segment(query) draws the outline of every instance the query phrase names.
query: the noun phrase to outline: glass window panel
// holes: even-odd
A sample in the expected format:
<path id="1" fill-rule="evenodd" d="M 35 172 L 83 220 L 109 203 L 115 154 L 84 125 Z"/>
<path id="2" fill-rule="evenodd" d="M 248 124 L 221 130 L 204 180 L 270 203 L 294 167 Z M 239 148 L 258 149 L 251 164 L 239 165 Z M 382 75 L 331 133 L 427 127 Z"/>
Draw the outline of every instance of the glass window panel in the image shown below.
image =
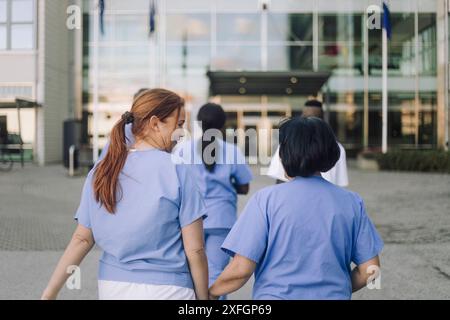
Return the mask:
<path id="1" fill-rule="evenodd" d="M 419 144 L 436 145 L 437 141 L 436 132 L 437 134 L 437 124 L 436 113 L 437 97 L 436 92 L 421 92 L 419 97 L 420 101 L 419 124 L 419 133 L 418 131 L 419 139 Z"/>
<path id="2" fill-rule="evenodd" d="M 277 0 L 275 1 L 271 1 L 270 4 L 269 8 L 274 11 L 283 12 L 299 12 L 312 11 L 316 9 L 316 5 L 315 1 L 309 1 L 287 0 Z"/>
<path id="3" fill-rule="evenodd" d="M 416 66 L 415 55 L 415 49 L 414 42 L 405 42 L 402 44 L 390 42 L 388 44 L 388 71 L 389 75 L 410 76 L 416 73 L 417 68 L 419 68 L 419 72 L 427 73 L 429 74 L 435 72 L 436 66 L 435 48 L 427 48 L 419 49 L 419 64 Z M 382 50 L 380 41 L 371 40 L 369 43 L 369 74 L 374 75 L 381 75 L 382 65 Z M 424 50 L 421 53 L 420 50 Z"/>
<path id="4" fill-rule="evenodd" d="M 107 10 L 111 10 L 115 11 L 122 10 L 131 10 L 129 9 L 147 12 L 149 12 L 150 9 L 149 0 L 130 0 L 126 1 L 120 0 L 107 0 L 105 2 Z M 95 6 L 95 1 L 89 0 L 87 1 L 91 3 L 90 4 Z"/>
<path id="5" fill-rule="evenodd" d="M 268 49 L 268 70 L 273 70 L 286 71 L 290 70 L 290 46 L 281 45 L 279 46 L 269 46 Z"/>
<path id="6" fill-rule="evenodd" d="M 31 22 L 34 20 L 33 17 L 34 11 L 33 4 L 33 0 L 15 0 L 13 1 L 12 2 L 12 13 L 11 18 L 12 22 Z"/>
<path id="7" fill-rule="evenodd" d="M 151 63 L 153 63 L 152 58 L 150 55 L 150 46 L 139 46 L 127 46 L 111 48 L 113 50 L 112 61 L 112 67 L 116 72 L 120 70 L 124 73 L 135 73 L 148 75 L 149 72 L 148 69 Z"/>
<path id="8" fill-rule="evenodd" d="M 312 14 L 269 14 L 268 31 L 268 37 L 269 41 L 312 41 L 312 29 L 313 31 L 312 22 Z"/>
<path id="9" fill-rule="evenodd" d="M 416 65 L 415 56 L 415 47 L 406 42 L 402 45 L 389 44 L 388 49 L 388 71 L 390 75 L 397 75 L 408 76 L 415 75 L 418 66 Z"/>
<path id="10" fill-rule="evenodd" d="M 437 58 L 436 47 L 435 45 L 433 46 L 420 46 L 419 49 L 419 63 L 418 67 L 419 71 L 419 74 L 424 75 L 436 75 L 437 71 L 436 68 L 437 62 Z"/>
<path id="11" fill-rule="evenodd" d="M 6 22 L 7 16 L 7 4 L 6 0 L 0 0 L 0 22 Z"/>
<path id="12" fill-rule="evenodd" d="M 319 59 L 319 69 L 324 70 L 335 70 L 335 72 L 339 70 L 343 71 L 344 70 L 348 71 L 354 74 L 358 73 L 362 74 L 363 64 L 363 46 L 358 44 L 356 45 L 339 43 L 333 44 L 319 45 L 318 51 Z"/>
<path id="13" fill-rule="evenodd" d="M 34 47 L 33 38 L 33 25 L 29 25 L 28 24 L 24 25 L 12 25 L 11 28 L 11 48 L 14 49 L 31 49 Z"/>
<path id="14" fill-rule="evenodd" d="M 214 3 L 214 1 L 208 0 L 190 0 L 188 1 L 184 0 L 163 0 L 167 2 L 166 7 L 167 12 L 171 12 L 184 13 L 188 11 L 209 12 L 212 4 Z M 125 2 L 122 0 L 115 0 L 118 1 Z M 148 4 L 148 0 L 143 0 L 147 1 Z"/>
<path id="15" fill-rule="evenodd" d="M 4 26 L 0 25 L 0 50 L 5 50 L 7 45 L 7 39 L 6 26 Z"/>
<path id="16" fill-rule="evenodd" d="M 418 23 L 419 45 L 436 45 L 436 15 L 434 14 L 418 13 Z"/>
<path id="17" fill-rule="evenodd" d="M 239 0 L 216 0 L 216 7 L 218 11 L 232 11 L 236 12 L 249 11 L 256 11 L 260 9 L 260 0 L 243 0 L 245 1 Z"/>
<path id="18" fill-rule="evenodd" d="M 362 37 L 362 16 L 357 14 L 335 14 L 331 15 L 319 15 L 319 41 L 328 41 L 332 42 L 341 41 L 361 41 Z"/>
<path id="19" fill-rule="evenodd" d="M 303 46 L 269 46 L 268 51 L 268 69 L 271 70 L 289 71 L 290 70 L 312 70 L 313 64 L 312 62 L 313 58 L 313 51 L 312 46 L 307 45 Z"/>
<path id="20" fill-rule="evenodd" d="M 167 17 L 167 41 L 182 41 L 185 39 L 189 41 L 210 41 L 210 14 L 168 14 Z"/>
<path id="21" fill-rule="evenodd" d="M 290 70 L 311 70 L 313 65 L 313 61 L 312 57 L 313 53 L 313 49 L 312 46 L 289 46 Z"/>
<path id="22" fill-rule="evenodd" d="M 167 45 L 167 65 L 169 69 L 181 71 L 186 70 L 189 72 L 194 71 L 198 73 L 205 74 L 210 64 L 210 47 L 208 46 L 189 45 L 185 46 L 181 45 Z"/>
<path id="23" fill-rule="evenodd" d="M 213 59 L 212 63 L 213 69 L 220 70 L 261 70 L 261 50 L 260 46 L 228 45 L 219 45 L 217 48 L 217 55 Z"/>
<path id="24" fill-rule="evenodd" d="M 389 144 L 406 145 L 415 145 L 415 130 L 416 126 L 415 117 L 415 102 L 414 91 L 410 92 L 389 92 L 388 103 L 389 109 L 388 120 L 388 138 Z"/>
<path id="25" fill-rule="evenodd" d="M 218 41 L 260 41 L 260 14 L 217 14 L 217 37 Z"/>
<path id="26" fill-rule="evenodd" d="M 391 20 L 392 36 L 390 42 L 393 43 L 397 43 L 412 42 L 415 36 L 414 33 L 415 28 L 414 27 L 414 14 L 410 13 L 391 13 Z"/>
<path id="27" fill-rule="evenodd" d="M 106 31 L 105 29 L 105 34 L 112 29 L 114 33 L 114 39 L 117 41 L 147 41 L 149 38 L 149 30 L 148 17 L 144 15 L 114 15 L 111 21 L 107 22 L 114 25 Z"/>
<path id="28" fill-rule="evenodd" d="M 104 33 L 99 32 L 99 41 L 102 42 L 106 42 L 113 41 L 114 39 L 114 28 L 115 16 L 110 14 L 105 14 L 104 17 Z M 94 40 L 94 15 L 90 13 L 89 18 L 89 40 L 92 41 Z"/>

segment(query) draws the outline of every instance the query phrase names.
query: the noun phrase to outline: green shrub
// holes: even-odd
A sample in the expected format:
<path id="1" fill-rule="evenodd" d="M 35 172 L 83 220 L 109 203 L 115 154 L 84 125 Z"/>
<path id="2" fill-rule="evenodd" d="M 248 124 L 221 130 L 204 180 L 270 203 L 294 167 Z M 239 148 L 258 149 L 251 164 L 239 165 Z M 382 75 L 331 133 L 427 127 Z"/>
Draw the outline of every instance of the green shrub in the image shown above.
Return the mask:
<path id="1" fill-rule="evenodd" d="M 446 152 L 437 150 L 392 150 L 385 154 L 378 154 L 376 157 L 380 170 L 385 170 L 410 171 L 431 172 L 450 173 L 450 152 Z"/>

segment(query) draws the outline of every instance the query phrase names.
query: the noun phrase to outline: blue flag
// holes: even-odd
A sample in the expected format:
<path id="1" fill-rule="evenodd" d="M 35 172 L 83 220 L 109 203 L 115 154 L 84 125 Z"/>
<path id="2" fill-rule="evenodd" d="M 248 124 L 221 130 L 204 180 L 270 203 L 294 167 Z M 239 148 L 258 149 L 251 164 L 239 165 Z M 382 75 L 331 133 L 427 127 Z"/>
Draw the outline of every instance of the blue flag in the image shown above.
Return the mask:
<path id="1" fill-rule="evenodd" d="M 388 39 L 391 39 L 391 33 L 392 35 L 391 28 L 391 21 L 390 12 L 387 4 L 383 0 L 383 12 L 382 27 L 386 29 L 386 31 Z"/>
<path id="2" fill-rule="evenodd" d="M 150 36 L 155 32 L 156 28 L 156 20 L 155 22 L 156 10 L 155 1 L 153 0 L 151 0 L 150 6 L 149 19 L 149 34 Z"/>
<path id="3" fill-rule="evenodd" d="M 103 0 L 99 0 L 99 6 L 100 24 L 100 30 L 102 35 L 104 35 L 104 17 L 105 5 L 105 1 Z"/>

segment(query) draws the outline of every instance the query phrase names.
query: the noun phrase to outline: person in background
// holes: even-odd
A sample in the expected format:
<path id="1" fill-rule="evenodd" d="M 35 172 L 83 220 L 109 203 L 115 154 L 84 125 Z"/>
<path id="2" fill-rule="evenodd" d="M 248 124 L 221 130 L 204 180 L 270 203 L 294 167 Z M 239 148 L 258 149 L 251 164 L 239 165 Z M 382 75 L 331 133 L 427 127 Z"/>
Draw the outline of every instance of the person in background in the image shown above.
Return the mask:
<path id="1" fill-rule="evenodd" d="M 141 93 L 134 101 L 130 112 L 126 112 L 111 130 L 111 141 L 105 157 L 90 171 L 84 185 L 81 202 L 75 216 L 78 225 L 68 246 L 42 295 L 42 299 L 55 299 L 69 275 L 67 271 L 69 266 L 78 266 L 96 243 L 103 251 L 99 266 L 98 283 L 100 299 L 208 299 L 208 269 L 204 246 L 203 220 L 206 210 L 190 166 L 174 164 L 170 152 L 174 146 L 173 133 L 184 125 L 185 119 L 184 100 L 173 92 L 162 89 L 152 89 Z M 125 126 L 132 123 L 131 131 L 135 141 L 131 147 L 126 145 Z"/>
<path id="2" fill-rule="evenodd" d="M 348 178 L 346 158 L 346 153 L 344 148 L 338 141 L 338 145 L 340 149 L 340 157 L 335 166 L 326 172 L 321 173 L 324 178 L 332 183 L 342 187 L 348 186 Z M 286 182 L 287 178 L 279 156 L 279 149 L 278 147 L 272 159 L 268 170 L 267 175 L 273 178 L 277 179 L 277 182 Z M 315 117 L 323 119 L 323 114 L 322 103 L 317 100 L 308 100 L 305 104 L 303 110 L 302 117 Z"/>
<path id="3" fill-rule="evenodd" d="M 249 190 L 249 184 L 252 179 L 251 169 L 245 163 L 245 159 L 238 148 L 233 144 L 228 143 L 223 140 L 223 130 L 227 116 L 221 106 L 213 103 L 207 103 L 200 108 L 196 119 L 201 122 L 202 136 L 200 140 L 187 141 L 179 146 L 179 156 L 194 165 L 198 185 L 205 200 L 207 216 L 204 222 L 205 242 L 209 273 L 209 284 L 211 285 L 229 262 L 229 256 L 221 250 L 221 246 L 226 237 L 236 220 L 237 214 L 237 194 L 247 194 Z"/>
<path id="4" fill-rule="evenodd" d="M 383 246 L 383 242 L 366 213 L 364 202 L 359 195 L 331 183 L 322 177 L 320 173 L 330 170 L 339 159 L 340 150 L 332 129 L 322 119 L 311 117 L 296 117 L 283 122 L 280 128 L 280 157 L 289 182 L 266 187 L 253 195 L 223 244 L 222 249 L 234 258 L 210 288 L 210 298 L 215 298 L 232 292 L 242 287 L 254 272 L 255 278 L 252 298 L 265 300 L 276 299 L 350 299 L 352 293 L 364 287 L 371 278 L 379 275 L 379 255 Z M 351 267 L 353 262 L 356 266 L 352 271 Z"/>

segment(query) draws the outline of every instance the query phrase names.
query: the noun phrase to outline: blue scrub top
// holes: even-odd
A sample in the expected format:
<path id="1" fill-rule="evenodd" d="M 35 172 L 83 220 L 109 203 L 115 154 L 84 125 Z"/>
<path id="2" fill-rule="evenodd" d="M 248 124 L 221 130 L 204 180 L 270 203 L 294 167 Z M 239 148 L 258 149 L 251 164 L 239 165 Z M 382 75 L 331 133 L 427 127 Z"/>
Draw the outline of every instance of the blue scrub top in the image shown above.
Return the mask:
<path id="1" fill-rule="evenodd" d="M 208 171 L 202 161 L 200 140 L 190 140 L 180 144 L 174 152 L 178 156 L 183 159 L 184 163 L 192 165 L 197 181 L 200 190 L 205 201 L 208 216 L 204 222 L 204 229 L 211 229 L 217 228 L 226 229 L 231 229 L 237 218 L 237 192 L 232 184 L 243 185 L 248 184 L 252 179 L 252 175 L 251 170 L 245 161 L 245 159 L 238 147 L 232 144 L 217 138 L 218 146 L 216 153 L 216 164 L 212 172 Z"/>
<path id="2" fill-rule="evenodd" d="M 357 194 L 334 185 L 319 176 L 306 178 L 299 177 L 289 182 L 265 188 L 258 192 L 252 197 L 222 246 L 223 250 L 233 256 L 236 253 L 256 262 L 255 281 L 253 292 L 253 299 L 350 299 L 352 294 L 351 273 L 351 262 L 359 265 L 377 256 L 383 247 L 383 242 L 366 213 L 363 201 Z"/>
<path id="3" fill-rule="evenodd" d="M 119 178 L 121 192 L 115 213 L 111 214 L 95 200 L 93 190 L 93 179 L 95 168 L 89 173 L 84 186 L 80 205 L 75 216 L 79 224 L 91 229 L 96 243 L 104 252 L 101 258 L 99 268 L 99 279 L 104 280 L 151 284 L 173 285 L 190 288 L 193 286 L 182 242 L 181 229 L 198 219 L 206 216 L 204 202 L 189 166 L 177 165 L 172 162 L 172 155 L 156 149 L 143 150 L 129 153 Z"/>

